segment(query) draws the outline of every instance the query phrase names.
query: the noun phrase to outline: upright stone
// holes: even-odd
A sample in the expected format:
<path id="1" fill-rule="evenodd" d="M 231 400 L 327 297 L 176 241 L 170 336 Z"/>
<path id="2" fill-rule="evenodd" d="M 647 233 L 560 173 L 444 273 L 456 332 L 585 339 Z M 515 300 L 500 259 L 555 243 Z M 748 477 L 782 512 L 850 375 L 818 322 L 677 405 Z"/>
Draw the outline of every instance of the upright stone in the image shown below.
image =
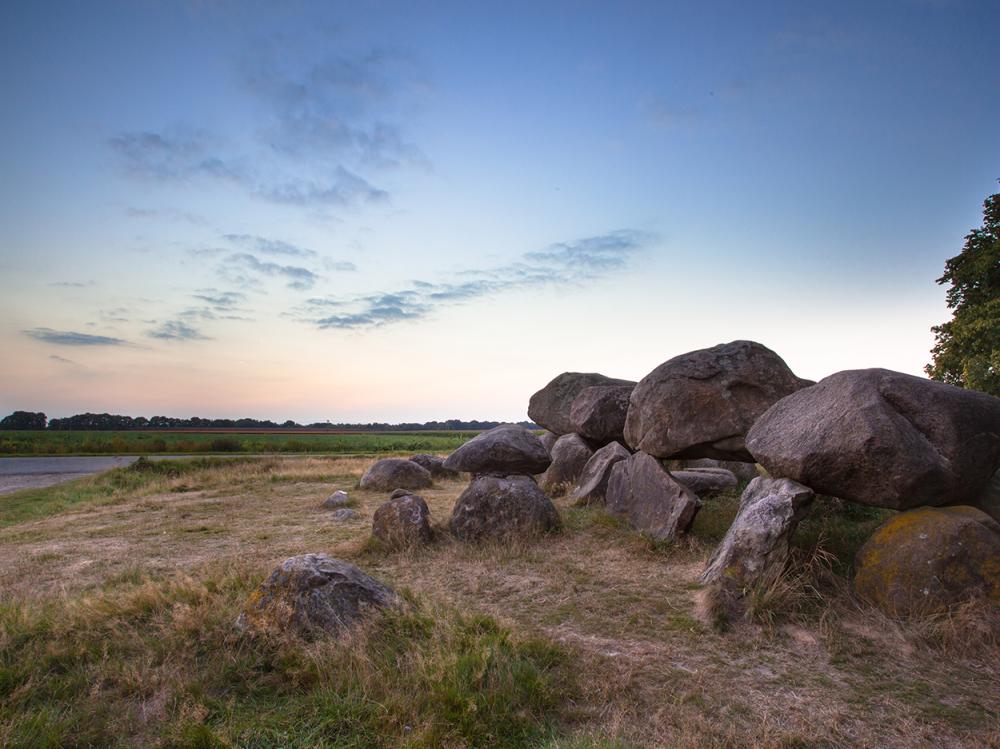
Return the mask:
<path id="1" fill-rule="evenodd" d="M 596 373 L 567 372 L 557 376 L 543 388 L 531 396 L 527 413 L 533 422 L 558 435 L 573 433 L 574 428 L 571 416 L 571 409 L 574 399 L 582 390 L 595 385 L 635 385 L 631 381 L 615 379 Z"/>
<path id="2" fill-rule="evenodd" d="M 752 480 L 743 492 L 738 513 L 727 533 L 711 558 L 701 579 L 704 584 L 721 586 L 731 596 L 738 598 L 747 590 L 773 582 L 783 572 L 789 556 L 789 541 L 798 523 L 807 512 L 814 498 L 814 491 L 789 479 L 772 479 L 759 477 Z"/>
<path id="3" fill-rule="evenodd" d="M 749 450 L 771 475 L 788 477 L 812 487 L 817 492 L 855 502 L 901 510 L 923 505 L 972 504 L 983 494 L 994 471 L 1000 466 L 1000 398 L 885 369 L 841 371 L 774 404 L 754 425 L 746 439 Z"/>
<path id="4" fill-rule="evenodd" d="M 577 434 L 568 434 L 559 437 L 551 451 L 552 462 L 539 481 L 540 485 L 548 492 L 563 491 L 577 480 L 593 453 L 589 445 Z"/>
<path id="5" fill-rule="evenodd" d="M 655 458 L 644 453 L 637 453 L 615 464 L 609 480 L 606 497 L 607 510 L 612 514 L 626 519 L 632 527 L 658 541 L 670 541 L 689 528 L 701 503 L 692 491 L 673 479 Z"/>
<path id="6" fill-rule="evenodd" d="M 777 354 L 760 344 L 749 341 L 735 341 L 675 357 L 660 365 L 640 381 L 632 393 L 625 428 L 625 439 L 632 448 L 660 458 L 714 458 L 722 460 L 753 460 L 745 445 L 746 433 L 761 414 L 776 402 L 801 387 L 799 380 Z"/>
<path id="7" fill-rule="evenodd" d="M 612 470 L 617 463 L 630 457 L 629 451 L 617 442 L 612 442 L 596 451 L 587 462 L 580 477 L 578 484 L 571 494 L 571 499 L 575 505 L 603 504 Z"/>

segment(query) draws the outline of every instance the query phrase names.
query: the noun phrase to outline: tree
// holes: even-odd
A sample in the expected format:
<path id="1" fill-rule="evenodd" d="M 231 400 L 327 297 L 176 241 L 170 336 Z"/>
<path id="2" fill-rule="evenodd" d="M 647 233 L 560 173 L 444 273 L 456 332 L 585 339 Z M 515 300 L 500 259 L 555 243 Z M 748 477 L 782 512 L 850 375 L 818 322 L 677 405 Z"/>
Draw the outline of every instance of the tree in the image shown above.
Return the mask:
<path id="1" fill-rule="evenodd" d="M 1000 397 L 1000 193 L 991 196 L 985 200 L 983 225 L 967 234 L 962 252 L 946 262 L 944 274 L 936 283 L 951 284 L 946 296 L 948 307 L 954 311 L 952 320 L 932 328 L 936 338 L 932 352 L 933 362 L 924 368 L 931 378 L 962 387 L 983 391 Z"/>
<path id="2" fill-rule="evenodd" d="M 46 414 L 39 412 L 15 411 L 0 421 L 0 429 L 13 430 L 45 430 L 47 421 Z"/>

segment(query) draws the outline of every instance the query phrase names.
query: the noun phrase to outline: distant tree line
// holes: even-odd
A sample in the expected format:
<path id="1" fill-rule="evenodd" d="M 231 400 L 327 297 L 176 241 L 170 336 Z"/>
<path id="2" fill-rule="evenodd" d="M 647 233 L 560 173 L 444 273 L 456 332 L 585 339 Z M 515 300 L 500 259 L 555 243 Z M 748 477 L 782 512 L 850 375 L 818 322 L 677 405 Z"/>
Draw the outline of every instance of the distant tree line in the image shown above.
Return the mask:
<path id="1" fill-rule="evenodd" d="M 334 431 L 355 431 L 372 432 L 395 431 L 468 430 L 481 431 L 495 427 L 503 422 L 489 421 L 466 421 L 455 419 L 417 423 L 342 423 L 320 422 L 302 425 L 290 420 L 279 423 L 269 420 L 260 420 L 251 418 L 231 419 L 210 419 L 198 417 L 182 418 L 162 416 L 136 417 L 103 413 L 99 414 L 87 413 L 61 418 L 54 418 L 47 421 L 44 413 L 17 411 L 0 421 L 0 429 L 17 430 L 37 430 L 112 431 L 197 428 L 195 429 L 232 429 L 236 428 L 257 429 L 324 429 Z M 519 422 L 525 427 L 536 428 L 530 421 Z"/>

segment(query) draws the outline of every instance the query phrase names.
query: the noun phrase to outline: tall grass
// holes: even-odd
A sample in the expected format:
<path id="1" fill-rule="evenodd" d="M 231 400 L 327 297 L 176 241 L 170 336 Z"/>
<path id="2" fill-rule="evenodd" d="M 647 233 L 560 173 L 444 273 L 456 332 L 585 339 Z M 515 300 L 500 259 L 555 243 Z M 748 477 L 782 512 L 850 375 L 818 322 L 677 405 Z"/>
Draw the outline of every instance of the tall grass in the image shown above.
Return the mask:
<path id="1" fill-rule="evenodd" d="M 413 599 L 409 611 L 384 613 L 344 641 L 259 640 L 240 636 L 232 626 L 241 603 L 260 577 L 251 570 L 231 568 L 216 571 L 198 580 L 180 575 L 168 580 L 125 583 L 90 597 L 35 603 L 10 603 L 0 606 L 0 746 L 14 748 L 77 747 L 313 747 L 522 747 L 536 745 L 552 736 L 562 706 L 572 697 L 574 687 L 565 653 L 546 641 L 516 637 L 491 618 L 448 610 L 430 611 Z"/>

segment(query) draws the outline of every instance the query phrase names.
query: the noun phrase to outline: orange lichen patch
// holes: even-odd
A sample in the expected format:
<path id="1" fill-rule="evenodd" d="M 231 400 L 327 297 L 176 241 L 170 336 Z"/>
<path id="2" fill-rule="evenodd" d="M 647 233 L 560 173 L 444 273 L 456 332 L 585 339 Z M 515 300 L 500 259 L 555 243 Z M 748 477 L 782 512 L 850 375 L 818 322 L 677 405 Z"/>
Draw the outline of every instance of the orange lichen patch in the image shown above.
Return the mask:
<path id="1" fill-rule="evenodd" d="M 892 615 L 907 616 L 937 612 L 971 598 L 981 597 L 1000 601 L 1000 526 L 982 511 L 971 507 L 960 506 L 943 508 L 925 507 L 898 514 L 881 526 L 858 553 L 855 586 L 858 593 Z"/>

